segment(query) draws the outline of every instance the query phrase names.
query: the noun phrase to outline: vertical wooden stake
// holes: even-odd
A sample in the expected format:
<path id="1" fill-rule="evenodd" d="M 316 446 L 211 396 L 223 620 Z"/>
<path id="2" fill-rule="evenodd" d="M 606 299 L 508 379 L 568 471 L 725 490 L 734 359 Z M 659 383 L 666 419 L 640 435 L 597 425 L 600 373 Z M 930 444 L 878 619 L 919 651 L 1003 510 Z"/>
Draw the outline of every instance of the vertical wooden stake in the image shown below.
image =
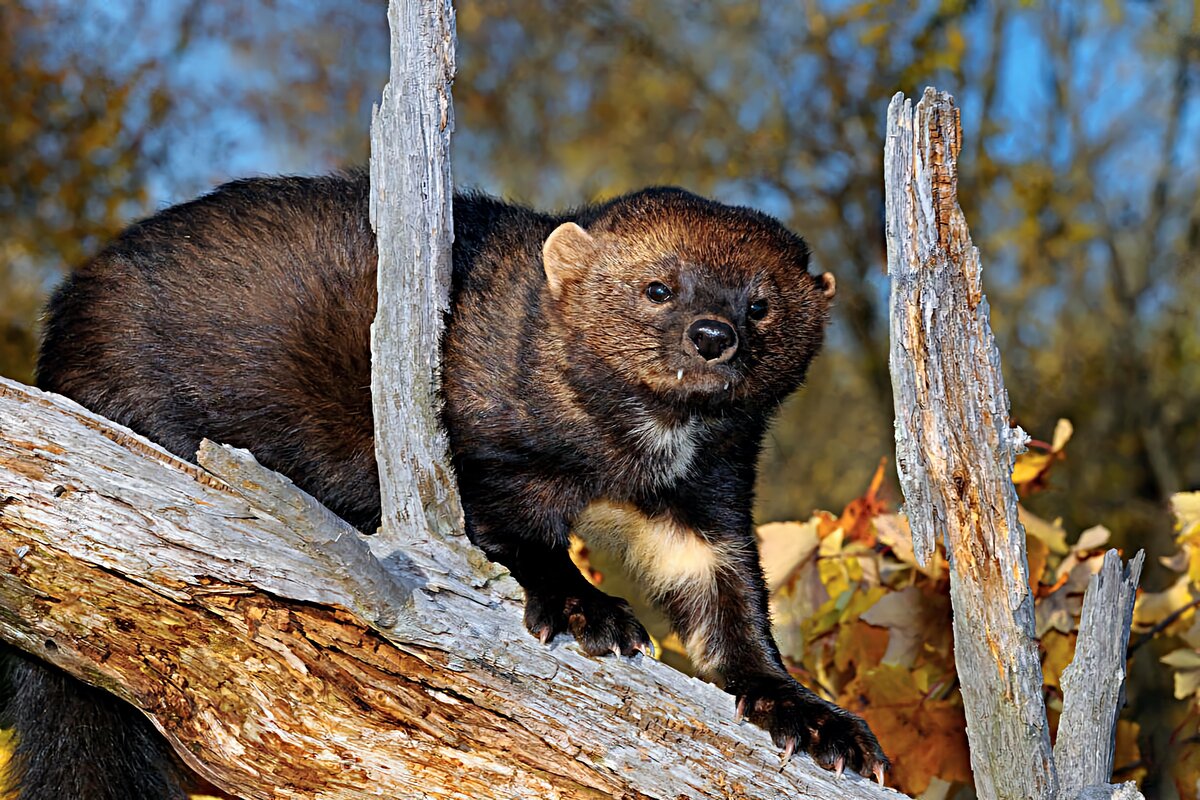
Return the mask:
<path id="1" fill-rule="evenodd" d="M 982 800 L 1057 797 L 1057 782 L 1042 694 L 1042 679 L 1028 579 L 1023 526 L 1019 523 L 1011 470 L 1025 434 L 1009 427 L 1009 404 L 981 285 L 979 257 L 956 199 L 957 159 L 961 143 L 960 116 L 949 95 L 928 89 L 915 108 L 898 93 L 889 104 L 885 160 L 888 266 L 891 279 L 891 367 L 896 414 L 897 463 L 916 552 L 923 561 L 932 554 L 938 532 L 943 533 L 950 562 L 956 660 L 962 688 L 977 792 Z"/>
<path id="2" fill-rule="evenodd" d="M 891 368 L 896 414 L 897 464 L 917 556 L 923 564 L 932 554 L 941 532 L 950 562 L 956 661 L 964 702 L 976 789 L 981 800 L 1140 798 L 1135 785 L 1110 786 L 1116 720 L 1122 703 L 1127 641 L 1143 553 L 1124 571 L 1114 550 L 1087 590 L 1075 658 L 1063 677 L 1064 703 L 1057 746 L 1051 752 L 1029 584 L 1024 529 L 1018 520 L 1016 492 L 1011 480 L 1013 461 L 1029 437 L 1009 425 L 1009 405 L 981 282 L 981 263 L 956 198 L 957 161 L 961 145 L 960 117 L 950 95 L 927 89 L 916 107 L 898 93 L 889 106 L 885 149 L 886 229 L 891 295 Z"/>
<path id="3" fill-rule="evenodd" d="M 378 310 L 372 333 L 372 368 L 376 445 L 382 488 L 384 536 L 406 536 L 406 532 L 427 530 L 439 543 L 465 555 L 470 547 L 461 534 L 461 510 L 449 464 L 446 437 L 440 427 L 437 379 L 443 316 L 449 309 L 452 240 L 452 190 L 449 149 L 454 120 L 450 89 L 455 69 L 454 11 L 451 0 L 391 0 L 388 13 L 391 30 L 391 74 L 373 118 L 371 136 L 371 221 L 377 233 L 379 251 Z"/>
<path id="4" fill-rule="evenodd" d="M 1118 714 L 1124 703 L 1124 684 L 1128 645 L 1136 591 L 1144 559 L 1144 551 L 1139 551 L 1127 568 L 1123 567 L 1117 551 L 1111 550 L 1105 554 L 1101 571 L 1091 577 L 1085 596 L 1074 658 L 1062 675 L 1061 682 L 1064 698 L 1054 750 L 1063 797 L 1073 798 L 1087 786 L 1107 783 L 1111 776 L 1115 751 L 1115 731 Z"/>

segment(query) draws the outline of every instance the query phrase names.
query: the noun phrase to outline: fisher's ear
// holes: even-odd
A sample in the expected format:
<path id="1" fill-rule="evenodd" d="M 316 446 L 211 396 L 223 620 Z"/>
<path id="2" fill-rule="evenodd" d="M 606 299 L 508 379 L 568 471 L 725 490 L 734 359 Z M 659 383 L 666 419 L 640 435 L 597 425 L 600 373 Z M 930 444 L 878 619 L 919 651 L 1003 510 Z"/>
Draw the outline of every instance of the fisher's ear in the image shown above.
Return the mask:
<path id="1" fill-rule="evenodd" d="M 836 293 L 836 280 L 834 275 L 829 272 L 825 272 L 820 276 L 818 280 L 821 286 L 823 295 L 829 300 L 832 300 Z"/>
<path id="2" fill-rule="evenodd" d="M 574 222 L 566 222 L 557 227 L 546 239 L 543 246 L 543 263 L 549 289 L 553 296 L 558 297 L 561 293 L 563 284 L 570 279 L 583 276 L 587 272 L 599 246 L 594 237 Z"/>

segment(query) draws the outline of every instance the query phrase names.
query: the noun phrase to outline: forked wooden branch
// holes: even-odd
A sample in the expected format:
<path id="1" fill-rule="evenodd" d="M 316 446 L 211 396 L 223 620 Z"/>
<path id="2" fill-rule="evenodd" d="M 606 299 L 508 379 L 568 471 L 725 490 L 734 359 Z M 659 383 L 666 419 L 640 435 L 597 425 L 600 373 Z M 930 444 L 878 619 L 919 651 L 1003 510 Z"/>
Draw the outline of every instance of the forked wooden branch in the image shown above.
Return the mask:
<path id="1" fill-rule="evenodd" d="M 1141 564 L 1139 555 L 1123 583 L 1115 554 L 1095 592 L 1090 588 L 1065 705 L 1064 722 L 1069 744 L 1060 746 L 1057 770 L 1046 718 L 1025 549 L 1025 530 L 1018 520 L 1016 492 L 1011 480 L 1014 459 L 1028 437 L 1009 425 L 1009 404 L 982 286 L 979 256 L 956 198 L 957 164 L 961 142 L 960 118 L 951 96 L 928 89 L 915 108 L 898 93 L 889 105 L 885 152 L 888 267 L 891 278 L 891 367 L 896 415 L 897 464 L 916 553 L 922 561 L 929 559 L 941 534 L 950 560 L 956 659 L 964 701 L 976 789 L 980 798 L 1075 799 L 1088 784 L 1107 784 L 1112 768 L 1112 740 L 1124 670 L 1124 650 L 1132 615 L 1132 598 Z"/>

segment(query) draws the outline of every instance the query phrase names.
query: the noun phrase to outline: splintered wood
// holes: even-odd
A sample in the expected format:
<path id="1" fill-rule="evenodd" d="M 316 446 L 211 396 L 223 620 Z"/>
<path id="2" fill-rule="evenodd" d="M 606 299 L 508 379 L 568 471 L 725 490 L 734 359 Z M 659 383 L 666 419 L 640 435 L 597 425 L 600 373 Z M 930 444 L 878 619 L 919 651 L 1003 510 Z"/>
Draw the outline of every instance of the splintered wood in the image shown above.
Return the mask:
<path id="1" fill-rule="evenodd" d="M 564 637 L 545 647 L 525 630 L 510 580 L 482 583 L 483 572 L 454 573 L 445 547 L 396 549 L 353 531 L 306 495 L 241 451 L 205 445 L 201 459 L 213 474 L 181 461 L 138 436 L 60 397 L 0 379 L 0 638 L 132 702 L 150 716 L 189 765 L 237 797 L 340 800 L 367 797 L 439 798 L 884 798 L 896 795 L 854 775 L 836 776 L 799 754 L 785 765 L 763 730 L 733 723 L 734 700 L 720 690 L 646 658 L 590 658 Z"/>
<path id="2" fill-rule="evenodd" d="M 1011 480 L 1013 461 L 1028 437 L 1009 425 L 1009 404 L 982 286 L 980 260 L 956 197 L 958 159 L 962 141 L 959 113 L 949 95 L 928 89 L 916 107 L 898 93 L 889 106 L 885 148 L 886 232 L 891 294 L 891 368 L 896 416 L 897 465 L 916 556 L 925 564 L 942 536 L 950 562 L 956 661 L 962 688 L 977 793 L 980 798 L 1075 798 L 1085 785 L 1106 783 L 1111 772 L 1111 740 L 1124 664 L 1123 630 L 1127 638 L 1140 559 L 1123 579 L 1116 556 L 1092 602 L 1092 617 L 1112 619 L 1094 653 L 1081 631 L 1079 674 L 1094 674 L 1096 681 L 1073 680 L 1072 733 L 1088 740 L 1071 746 L 1072 754 L 1091 748 L 1100 756 L 1067 758 L 1072 774 L 1061 793 L 1042 695 L 1042 675 L 1034 629 L 1034 602 L 1028 582 L 1024 530 L 1017 516 L 1017 496 Z M 1105 607 L 1100 595 L 1108 596 L 1114 605 Z"/>

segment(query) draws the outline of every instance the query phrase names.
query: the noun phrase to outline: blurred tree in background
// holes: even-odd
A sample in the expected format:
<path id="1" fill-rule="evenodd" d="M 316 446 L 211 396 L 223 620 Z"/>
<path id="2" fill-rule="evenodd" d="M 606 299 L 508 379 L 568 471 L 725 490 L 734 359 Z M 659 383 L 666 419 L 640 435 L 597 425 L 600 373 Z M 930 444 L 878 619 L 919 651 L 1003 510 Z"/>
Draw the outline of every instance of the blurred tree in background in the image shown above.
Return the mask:
<path id="1" fill-rule="evenodd" d="M 3 0 L 0 4 L 0 374 L 32 382 L 36 316 L 49 291 L 67 268 L 77 265 L 129 222 L 167 203 L 183 200 L 229 177 L 266 171 L 272 163 L 319 169 L 366 159 L 367 121 L 364 112 L 386 76 L 387 38 L 385 15 L 374 3 L 247 4 L 233 0 L 126 0 L 78 3 L 67 0 Z M 264 167 L 262 156 L 270 150 L 273 156 Z"/>
<path id="2" fill-rule="evenodd" d="M 806 518 L 813 507 L 839 509 L 865 486 L 880 457 L 893 451 L 886 332 L 881 160 L 884 111 L 891 94 L 933 84 L 956 95 L 964 114 L 960 194 L 981 256 L 1015 416 L 1036 438 L 1049 438 L 1058 417 L 1075 423 L 1071 455 L 1056 471 L 1052 488 L 1028 501 L 1043 517 L 1063 517 L 1070 533 L 1103 521 L 1119 544 L 1159 555 L 1171 550 L 1166 497 L 1200 485 L 1200 70 L 1200 4 L 1194 0 L 973 2 L 969 0 L 800 0 L 790 3 L 605 0 L 458 0 L 457 182 L 542 206 L 564 206 L 654 183 L 671 183 L 777 214 L 811 242 L 819 267 L 837 274 L 839 297 L 829 347 L 813 369 L 807 390 L 786 405 L 764 458 L 759 508 L 762 519 Z M 37 308 L 56 279 L 130 219 L 235 175 L 284 171 L 316 172 L 365 160 L 370 103 L 382 87 L 387 67 L 385 3 L 347 0 L 91 0 L 3 0 L 0 4 L 0 373 L 30 380 Z"/>

